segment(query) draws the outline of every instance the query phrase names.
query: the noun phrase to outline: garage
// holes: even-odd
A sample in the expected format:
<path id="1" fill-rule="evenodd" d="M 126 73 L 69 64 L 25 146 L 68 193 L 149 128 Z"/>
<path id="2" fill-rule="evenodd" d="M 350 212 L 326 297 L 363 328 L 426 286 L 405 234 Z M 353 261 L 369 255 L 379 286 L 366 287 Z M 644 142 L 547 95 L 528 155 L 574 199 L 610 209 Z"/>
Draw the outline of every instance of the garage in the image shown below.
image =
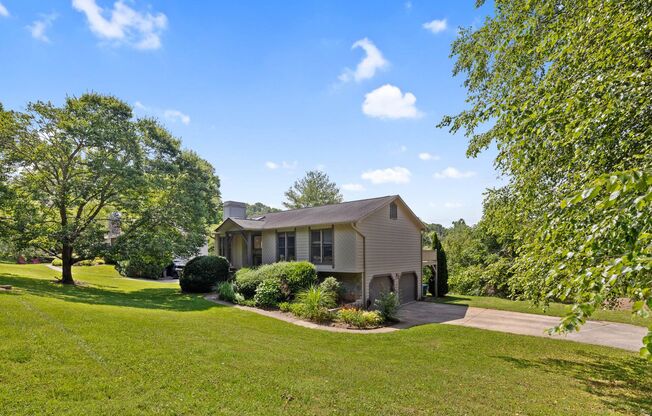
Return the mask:
<path id="1" fill-rule="evenodd" d="M 414 301 L 417 299 L 417 277 L 415 273 L 411 272 L 409 273 L 402 273 L 399 282 L 399 299 L 401 304 L 402 304 Z"/>
<path id="2" fill-rule="evenodd" d="M 378 276 L 374 276 L 371 281 L 369 291 L 369 305 L 373 305 L 375 300 L 382 294 L 394 291 L 393 283 L 393 279 L 388 275 L 382 275 Z"/>

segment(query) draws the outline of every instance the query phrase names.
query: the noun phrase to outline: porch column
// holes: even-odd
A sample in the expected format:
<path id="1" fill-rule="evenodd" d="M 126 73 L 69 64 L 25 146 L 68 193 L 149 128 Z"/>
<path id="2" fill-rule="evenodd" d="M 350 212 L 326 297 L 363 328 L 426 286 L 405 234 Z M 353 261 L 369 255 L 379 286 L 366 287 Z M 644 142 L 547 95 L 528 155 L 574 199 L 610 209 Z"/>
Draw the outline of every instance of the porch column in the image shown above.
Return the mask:
<path id="1" fill-rule="evenodd" d="M 253 263 L 253 257 L 252 259 L 253 254 L 252 245 L 250 239 L 250 234 L 248 235 L 243 231 L 240 232 L 240 233 L 246 245 L 246 264 L 242 264 L 245 266 L 251 266 Z"/>

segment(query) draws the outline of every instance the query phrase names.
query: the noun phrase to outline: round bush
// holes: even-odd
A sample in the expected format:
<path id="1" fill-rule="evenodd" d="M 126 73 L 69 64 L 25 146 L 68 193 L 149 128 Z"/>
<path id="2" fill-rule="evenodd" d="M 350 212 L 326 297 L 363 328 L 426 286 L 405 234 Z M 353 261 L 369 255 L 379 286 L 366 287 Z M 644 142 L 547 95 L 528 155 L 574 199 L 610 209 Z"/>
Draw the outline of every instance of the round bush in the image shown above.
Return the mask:
<path id="1" fill-rule="evenodd" d="M 199 256 L 194 258 L 187 263 L 179 280 L 182 291 L 196 293 L 203 293 L 211 291 L 217 283 L 228 279 L 229 265 L 228 261 L 224 257 L 212 256 Z"/>

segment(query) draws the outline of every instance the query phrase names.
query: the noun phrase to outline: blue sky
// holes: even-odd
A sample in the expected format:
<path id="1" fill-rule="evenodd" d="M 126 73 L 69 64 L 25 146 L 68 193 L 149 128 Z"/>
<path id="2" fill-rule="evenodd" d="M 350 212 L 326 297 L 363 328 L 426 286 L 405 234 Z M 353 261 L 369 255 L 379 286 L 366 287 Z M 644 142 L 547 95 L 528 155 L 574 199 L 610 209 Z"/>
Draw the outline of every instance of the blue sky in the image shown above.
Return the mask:
<path id="1" fill-rule="evenodd" d="M 50 1 L 0 0 L 0 100 L 6 108 L 22 110 L 28 101 L 47 100 L 60 104 L 66 96 L 92 91 L 116 95 L 134 106 L 137 115 L 158 117 L 187 146 L 212 163 L 221 179 L 222 198 L 282 207 L 283 193 L 307 170 L 320 168 L 341 186 L 346 201 L 399 193 L 423 220 L 448 224 L 459 217 L 475 223 L 480 217 L 483 190 L 501 183 L 493 166 L 493 148 L 474 160 L 465 157 L 466 139 L 435 127 L 443 115 L 456 113 L 464 108 L 463 78 L 452 78 L 449 51 L 458 26 L 478 25 L 492 8 L 474 9 L 474 1 L 290 1 L 186 2 L 166 0 L 73 0 Z"/>

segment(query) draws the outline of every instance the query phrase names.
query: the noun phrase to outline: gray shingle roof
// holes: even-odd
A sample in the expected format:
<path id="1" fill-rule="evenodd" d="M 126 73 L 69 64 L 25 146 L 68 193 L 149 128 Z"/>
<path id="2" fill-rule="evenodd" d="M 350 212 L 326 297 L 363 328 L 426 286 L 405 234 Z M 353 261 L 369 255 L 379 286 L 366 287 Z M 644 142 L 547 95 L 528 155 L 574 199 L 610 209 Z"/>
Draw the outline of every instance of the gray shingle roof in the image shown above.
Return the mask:
<path id="1" fill-rule="evenodd" d="M 264 221 L 248 219 L 229 218 L 231 220 L 244 229 L 249 230 L 262 230 L 264 225 Z"/>
<path id="2" fill-rule="evenodd" d="M 316 225 L 329 224 L 351 223 L 359 220 L 397 198 L 399 196 L 393 195 L 381 197 L 340 203 L 323 206 L 290 210 L 273 213 L 269 213 L 259 219 L 254 220 L 250 219 L 239 219 L 231 218 L 231 220 L 246 230 L 255 230 L 297 227 Z"/>

